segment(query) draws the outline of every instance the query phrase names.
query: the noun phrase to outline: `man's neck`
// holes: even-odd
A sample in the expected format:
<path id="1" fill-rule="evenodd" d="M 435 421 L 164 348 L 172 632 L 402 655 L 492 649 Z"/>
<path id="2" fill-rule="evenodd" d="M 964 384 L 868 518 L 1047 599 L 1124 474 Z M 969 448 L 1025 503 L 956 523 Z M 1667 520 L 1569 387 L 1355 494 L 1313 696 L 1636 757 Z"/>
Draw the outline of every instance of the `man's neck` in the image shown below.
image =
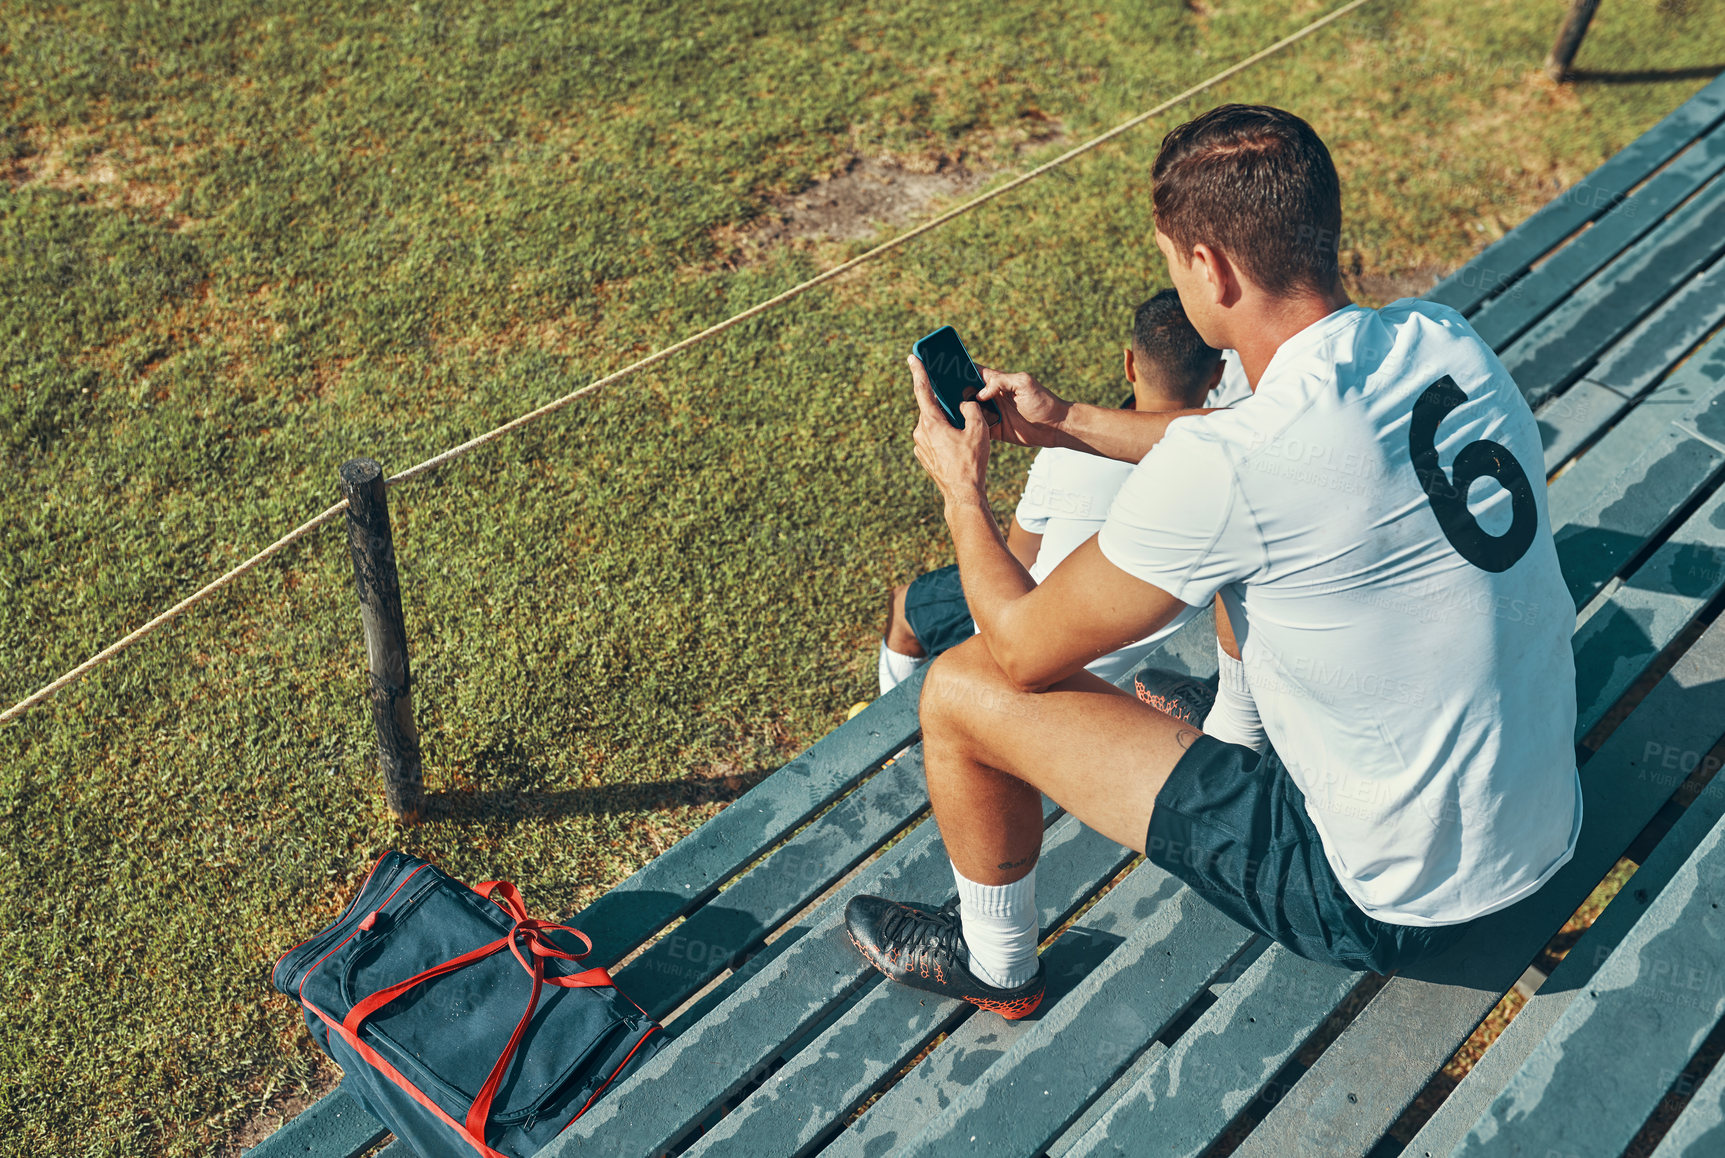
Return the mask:
<path id="1" fill-rule="evenodd" d="M 1238 318 L 1233 342 L 1249 385 L 1255 391 L 1263 374 L 1277 351 L 1286 341 L 1318 321 L 1352 302 L 1345 291 L 1339 285 L 1331 294 L 1304 294 L 1296 297 L 1259 297 L 1255 303 L 1241 303 L 1245 311 Z"/>

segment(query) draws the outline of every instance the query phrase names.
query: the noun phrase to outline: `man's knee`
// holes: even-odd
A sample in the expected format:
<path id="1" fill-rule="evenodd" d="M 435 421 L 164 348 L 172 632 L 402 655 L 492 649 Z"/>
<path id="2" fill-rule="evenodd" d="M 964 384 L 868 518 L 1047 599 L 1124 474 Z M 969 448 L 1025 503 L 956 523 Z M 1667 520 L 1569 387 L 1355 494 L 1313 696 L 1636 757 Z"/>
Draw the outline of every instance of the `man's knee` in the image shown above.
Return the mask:
<path id="1" fill-rule="evenodd" d="M 929 665 L 919 701 L 919 713 L 925 733 L 932 722 L 937 728 L 971 722 L 992 712 L 1009 709 L 1018 693 L 1010 684 L 980 637 L 973 637 L 939 655 Z"/>

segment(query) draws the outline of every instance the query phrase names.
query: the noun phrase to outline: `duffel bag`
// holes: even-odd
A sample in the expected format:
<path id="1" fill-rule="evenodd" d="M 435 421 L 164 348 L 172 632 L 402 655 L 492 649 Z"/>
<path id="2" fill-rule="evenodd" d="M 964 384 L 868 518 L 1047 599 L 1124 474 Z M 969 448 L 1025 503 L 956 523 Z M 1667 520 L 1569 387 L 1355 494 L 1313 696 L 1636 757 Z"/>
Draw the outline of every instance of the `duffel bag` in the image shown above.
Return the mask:
<path id="1" fill-rule="evenodd" d="M 274 986 L 301 1004 L 312 1037 L 344 1070 L 343 1087 L 421 1158 L 528 1158 L 574 1121 L 625 1071 L 645 1060 L 664 1042 L 657 1024 L 618 990 L 606 970 L 578 966 L 592 945 L 575 929 L 529 918 L 518 890 L 509 882 L 487 881 L 472 890 L 423 860 L 390 851 L 379 859 L 340 918 L 282 956 L 271 973 Z"/>

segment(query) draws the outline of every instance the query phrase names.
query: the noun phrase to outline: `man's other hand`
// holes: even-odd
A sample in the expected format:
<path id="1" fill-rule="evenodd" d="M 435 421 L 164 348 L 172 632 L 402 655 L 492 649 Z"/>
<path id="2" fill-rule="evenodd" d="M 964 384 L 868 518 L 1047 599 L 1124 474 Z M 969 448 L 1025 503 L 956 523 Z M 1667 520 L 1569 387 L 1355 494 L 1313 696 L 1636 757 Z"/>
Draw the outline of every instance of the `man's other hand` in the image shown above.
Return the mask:
<path id="1" fill-rule="evenodd" d="M 921 360 L 912 355 L 908 359 L 920 415 L 913 436 L 916 458 L 939 488 L 946 502 L 976 502 L 986 507 L 986 472 L 990 451 L 989 425 L 980 404 L 973 400 L 964 401 L 959 409 L 965 424 L 962 430 L 953 427 L 938 403 Z"/>
<path id="2" fill-rule="evenodd" d="M 1034 447 L 1063 445 L 1058 429 L 1072 406 L 1042 386 L 1028 373 L 1006 373 L 978 365 L 986 386 L 976 395 L 980 401 L 995 401 L 1003 420 L 991 428 L 990 433 L 996 440 Z"/>

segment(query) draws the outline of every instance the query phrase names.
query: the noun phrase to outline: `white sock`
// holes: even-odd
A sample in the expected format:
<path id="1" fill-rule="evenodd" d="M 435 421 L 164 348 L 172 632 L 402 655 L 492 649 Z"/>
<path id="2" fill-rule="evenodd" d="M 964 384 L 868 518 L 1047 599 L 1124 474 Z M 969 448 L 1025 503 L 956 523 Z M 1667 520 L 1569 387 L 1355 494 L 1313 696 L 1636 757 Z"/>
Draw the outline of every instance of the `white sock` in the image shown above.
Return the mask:
<path id="1" fill-rule="evenodd" d="M 1225 742 L 1239 744 L 1261 752 L 1267 748 L 1268 740 L 1247 682 L 1243 662 L 1228 655 L 1218 641 L 1219 686 L 1214 705 L 1201 725 L 1202 732 Z"/>
<path id="2" fill-rule="evenodd" d="M 1035 894 L 1035 867 L 1024 878 L 1006 885 L 990 886 L 971 881 L 953 868 L 960 901 L 960 914 L 964 938 L 970 953 L 969 969 L 981 982 L 998 987 L 1012 988 L 1027 982 L 1036 972 L 1039 925 Z"/>
<path id="3" fill-rule="evenodd" d="M 878 669 L 880 689 L 880 694 L 884 694 L 914 673 L 925 661 L 927 657 L 913 657 L 899 653 L 889 648 L 884 640 L 881 644 Z"/>

